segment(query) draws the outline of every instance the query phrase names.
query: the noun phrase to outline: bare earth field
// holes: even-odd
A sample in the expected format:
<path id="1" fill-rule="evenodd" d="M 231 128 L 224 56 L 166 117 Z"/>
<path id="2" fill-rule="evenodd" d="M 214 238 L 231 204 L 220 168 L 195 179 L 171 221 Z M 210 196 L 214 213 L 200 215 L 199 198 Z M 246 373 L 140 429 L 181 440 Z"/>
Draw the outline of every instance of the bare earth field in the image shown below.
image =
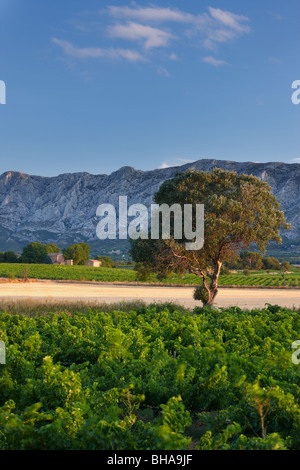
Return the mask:
<path id="1" fill-rule="evenodd" d="M 84 283 L 63 283 L 52 281 L 40 281 L 42 282 L 24 283 L 6 283 L 0 284 L 0 301 L 15 301 L 13 302 L 28 300 L 38 303 L 63 301 L 68 302 L 86 302 L 90 304 L 105 303 L 113 303 L 125 301 L 140 300 L 144 301 L 146 304 L 156 302 L 162 303 L 170 301 L 184 306 L 190 308 L 201 305 L 201 303 L 193 300 L 192 294 L 195 288 L 187 287 L 127 286 L 90 284 Z M 220 288 L 215 307 L 221 307 L 238 306 L 241 308 L 263 308 L 266 303 L 291 308 L 300 308 L 300 290 L 286 290 L 274 289 L 270 290 L 250 289 L 224 289 Z"/>

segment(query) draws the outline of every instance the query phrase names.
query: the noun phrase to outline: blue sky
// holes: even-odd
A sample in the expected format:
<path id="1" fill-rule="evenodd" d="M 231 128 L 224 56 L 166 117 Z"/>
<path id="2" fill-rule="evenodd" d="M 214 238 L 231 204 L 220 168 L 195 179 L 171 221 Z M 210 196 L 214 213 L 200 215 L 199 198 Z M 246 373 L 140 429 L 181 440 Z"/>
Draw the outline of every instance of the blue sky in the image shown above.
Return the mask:
<path id="1" fill-rule="evenodd" d="M 7 89 L 7 105 L 0 105 L 0 173 L 11 170 L 48 176 L 71 172 L 110 173 L 125 165 L 144 170 L 177 165 L 203 158 L 265 162 L 269 161 L 300 162 L 299 134 L 300 126 L 300 107 L 291 104 L 292 82 L 300 79 L 298 43 L 300 38 L 300 0 L 206 0 L 180 0 L 152 2 L 77 0 L 0 0 L 0 80 L 5 81 Z"/>

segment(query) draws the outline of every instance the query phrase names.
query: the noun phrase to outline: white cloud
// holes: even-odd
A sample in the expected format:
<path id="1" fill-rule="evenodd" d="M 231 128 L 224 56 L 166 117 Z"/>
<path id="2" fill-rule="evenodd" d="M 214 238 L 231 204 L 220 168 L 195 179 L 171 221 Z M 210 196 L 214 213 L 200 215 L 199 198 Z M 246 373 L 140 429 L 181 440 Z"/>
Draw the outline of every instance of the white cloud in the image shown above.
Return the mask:
<path id="1" fill-rule="evenodd" d="M 53 42 L 62 48 L 66 55 L 74 58 L 83 59 L 87 59 L 104 58 L 116 60 L 120 59 L 124 59 L 133 62 L 143 61 L 147 60 L 138 52 L 133 50 L 128 49 L 112 48 L 107 49 L 99 48 L 78 48 L 74 46 L 71 42 L 62 40 L 56 38 L 52 38 Z"/>
<path id="2" fill-rule="evenodd" d="M 176 158 L 176 162 L 175 160 L 174 163 L 170 164 L 163 162 L 159 169 L 163 169 L 170 168 L 178 166 L 178 162 L 181 164 L 191 164 L 196 162 L 196 160 L 187 159 L 181 158 Z"/>
<path id="3" fill-rule="evenodd" d="M 222 11 L 222 10 L 209 7 L 208 9 L 212 17 L 225 26 L 239 33 L 250 33 L 250 28 L 247 23 L 249 22 L 249 18 L 241 15 L 237 15 L 227 11 Z"/>
<path id="4" fill-rule="evenodd" d="M 166 8 L 153 5 L 145 8 L 133 3 L 128 6 L 109 6 L 103 9 L 99 13 L 106 15 L 108 23 L 104 27 L 107 34 L 106 40 L 135 41 L 136 45 L 134 49 L 122 47 L 76 47 L 72 42 L 54 38 L 53 42 L 62 48 L 67 56 L 79 59 L 89 59 L 98 58 L 118 60 L 122 59 L 131 62 L 144 62 L 155 58 L 154 53 L 155 49 L 172 47 L 173 51 L 165 54 L 165 60 L 177 61 L 178 57 L 174 48 L 174 41 L 180 42 L 186 47 L 193 47 L 199 45 L 213 52 L 219 46 L 250 32 L 249 17 L 211 7 L 199 14 L 194 14 L 170 7 Z M 87 26 L 77 20 L 72 23 L 74 27 L 88 33 L 103 30 L 103 26 L 94 16 Z M 213 66 L 218 67 L 229 65 L 226 61 L 217 59 L 211 56 L 203 58 L 203 61 Z M 169 72 L 159 68 L 161 74 L 167 76 Z M 91 14 L 87 12 L 84 21 Z"/>
<path id="5" fill-rule="evenodd" d="M 134 19 L 139 21 L 148 22 L 170 22 L 189 23 L 193 23 L 197 21 L 197 17 L 191 14 L 183 12 L 179 10 L 175 10 L 168 8 L 154 7 L 156 6 L 146 8 L 140 7 L 135 8 L 131 8 L 127 6 L 121 7 L 113 6 L 109 6 L 108 9 L 110 15 L 117 18 L 130 19 Z"/>
<path id="6" fill-rule="evenodd" d="M 171 166 L 164 162 L 165 163 L 161 163 L 163 164 L 157 168 L 159 169 L 164 169 L 172 167 Z"/>
<path id="7" fill-rule="evenodd" d="M 215 67 L 218 67 L 230 65 L 224 60 L 219 60 L 211 56 L 207 57 L 204 57 L 202 60 L 202 61 L 211 65 Z"/>
<path id="8" fill-rule="evenodd" d="M 145 49 L 149 49 L 157 47 L 165 47 L 169 45 L 170 40 L 174 38 L 175 36 L 168 32 L 149 26 L 143 25 L 133 22 L 123 25 L 119 24 L 109 27 L 108 31 L 110 37 L 114 38 L 118 38 L 130 40 L 143 40 Z"/>
<path id="9" fill-rule="evenodd" d="M 207 34 L 207 36 L 203 41 L 203 46 L 208 49 L 214 50 L 216 48 L 216 44 L 225 43 L 235 38 L 236 36 L 235 32 L 230 30 L 222 29 L 216 29 Z"/>
<path id="10" fill-rule="evenodd" d="M 290 161 L 294 163 L 299 163 L 300 165 L 300 158 L 295 158 Z"/>
<path id="11" fill-rule="evenodd" d="M 209 7 L 207 13 L 195 15 L 176 9 L 156 7 L 157 6 L 145 7 L 147 8 L 137 6 L 133 7 L 123 6 L 125 7 L 109 6 L 108 11 L 110 16 L 119 20 L 126 20 L 139 21 L 144 23 L 177 23 L 188 24 L 191 28 L 185 31 L 187 36 L 192 37 L 199 35 L 203 35 L 202 42 L 205 48 L 213 49 L 216 43 L 224 43 L 233 39 L 239 36 L 250 32 L 249 19 L 247 16 L 239 15 L 219 9 Z"/>
<path id="12" fill-rule="evenodd" d="M 192 163 L 196 162 L 196 160 L 186 159 L 181 158 L 177 158 L 178 161 L 184 163 Z"/>

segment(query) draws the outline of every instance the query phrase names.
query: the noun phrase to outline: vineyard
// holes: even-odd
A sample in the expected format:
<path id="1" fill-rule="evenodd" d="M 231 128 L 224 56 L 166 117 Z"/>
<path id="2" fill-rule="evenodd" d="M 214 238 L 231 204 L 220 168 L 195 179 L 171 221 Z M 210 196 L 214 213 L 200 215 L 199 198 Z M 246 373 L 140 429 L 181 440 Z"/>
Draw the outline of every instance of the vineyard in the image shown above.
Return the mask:
<path id="1" fill-rule="evenodd" d="M 265 275 L 252 275 L 248 276 L 240 275 L 236 275 L 220 276 L 220 285 L 223 286 L 227 285 L 230 286 L 234 285 L 237 286 L 253 286 L 276 287 L 298 287 L 299 283 L 300 275 L 291 274 L 283 276 L 279 274 L 273 275 L 263 274 Z"/>
<path id="2" fill-rule="evenodd" d="M 122 310 L 110 307 L 97 310 L 83 309 L 79 311 L 27 312 L 20 307 L 20 316 L 9 310 L 0 312 L 0 338 L 6 345 L 6 365 L 0 365 L 0 450 L 19 449 L 78 449 L 127 450 L 238 449 L 300 449 L 300 382 L 299 367 L 292 362 L 292 342 L 299 340 L 300 317 L 298 312 L 271 306 L 263 310 L 243 311 L 238 308 L 222 310 L 196 308 L 193 312 L 171 305 L 152 306 L 132 305 Z"/>
<path id="3" fill-rule="evenodd" d="M 110 268 L 99 268 L 80 266 L 33 265 L 17 264 L 0 264 L 0 277 L 14 279 L 24 277 L 25 271 L 29 278 L 38 279 L 60 280 L 81 281 L 112 282 L 138 282 L 137 272 L 132 269 Z M 219 286 L 246 286 L 269 287 L 300 287 L 300 274 L 299 270 L 293 273 L 284 275 L 280 274 L 257 273 L 247 276 L 240 274 L 221 275 L 219 281 Z M 174 274 L 163 280 L 158 280 L 156 274 L 150 274 L 148 279 L 143 282 L 158 284 L 196 285 L 202 283 L 202 279 L 192 274 L 188 274 L 181 276 Z"/>

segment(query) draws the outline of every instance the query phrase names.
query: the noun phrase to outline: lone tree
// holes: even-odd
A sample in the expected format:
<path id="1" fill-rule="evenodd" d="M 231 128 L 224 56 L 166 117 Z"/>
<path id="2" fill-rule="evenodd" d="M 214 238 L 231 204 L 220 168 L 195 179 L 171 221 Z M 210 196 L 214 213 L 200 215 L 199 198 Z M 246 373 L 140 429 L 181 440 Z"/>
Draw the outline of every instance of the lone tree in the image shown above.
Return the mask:
<path id="1" fill-rule="evenodd" d="M 205 236 L 204 247 L 198 251 L 187 251 L 185 247 L 186 240 L 173 240 L 140 240 L 131 241 L 131 256 L 135 262 L 140 263 L 163 276 L 170 272 L 189 272 L 201 277 L 203 281 L 202 285 L 196 288 L 194 298 L 202 301 L 204 305 L 212 305 L 218 293 L 218 281 L 222 264 L 231 260 L 242 250 L 249 249 L 253 244 L 263 253 L 270 241 L 282 243 L 280 230 L 291 228 L 286 222 L 284 214 L 280 209 L 280 205 L 268 184 L 251 175 L 239 174 L 234 172 L 215 169 L 210 173 L 191 170 L 185 173 L 178 173 L 173 179 L 165 181 L 155 195 L 154 200 L 158 205 L 167 204 L 171 206 L 179 203 L 183 209 L 183 204 L 205 204 Z M 195 230 L 196 222 L 195 215 L 193 215 L 193 227 Z"/>

